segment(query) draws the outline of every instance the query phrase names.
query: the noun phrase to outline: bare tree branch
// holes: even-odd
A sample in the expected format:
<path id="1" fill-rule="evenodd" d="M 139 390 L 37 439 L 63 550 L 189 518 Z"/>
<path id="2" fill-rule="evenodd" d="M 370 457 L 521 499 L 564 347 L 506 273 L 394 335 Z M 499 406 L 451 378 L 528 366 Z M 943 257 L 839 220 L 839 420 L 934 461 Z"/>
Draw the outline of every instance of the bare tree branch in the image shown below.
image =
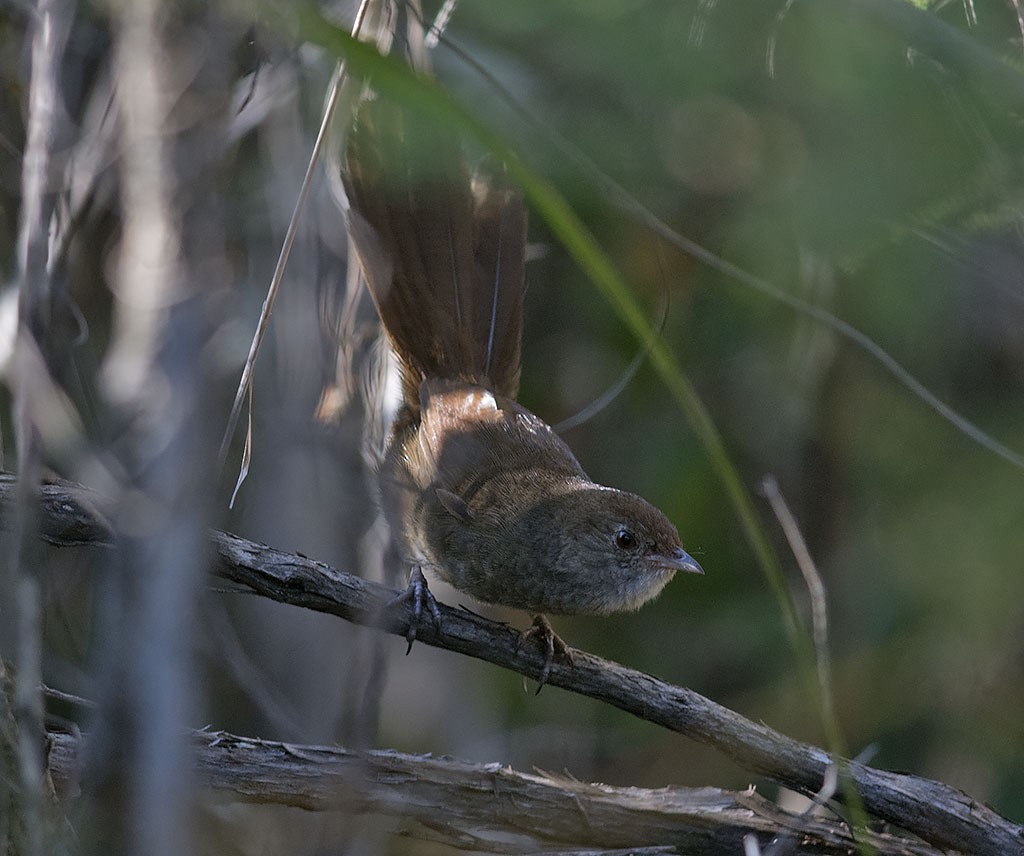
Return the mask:
<path id="1" fill-rule="evenodd" d="M 711 856 L 733 856 L 740 851 L 744 835 L 754 833 L 763 844 L 780 835 L 799 834 L 802 854 L 847 854 L 856 845 L 846 824 L 821 817 L 805 818 L 785 811 L 753 791 L 733 792 L 712 788 L 619 788 L 544 774 L 525 774 L 499 764 L 471 764 L 451 759 L 384 751 L 355 752 L 337 747 L 295 745 L 240 737 L 222 732 L 194 734 L 194 750 L 201 781 L 221 797 L 249 803 L 286 805 L 307 810 L 378 814 L 400 821 L 402 834 L 472 850 L 501 853 L 531 853 L 559 848 L 598 848 L 601 853 L 623 849 L 668 848 L 661 852 L 697 852 Z M 82 741 L 69 734 L 50 734 L 49 768 L 58 790 L 74 790 Z M 928 856 L 941 852 L 927 845 L 889 834 L 864 833 L 865 840 L 881 854 Z"/>
<path id="2" fill-rule="evenodd" d="M 554 664 L 548 683 L 604 702 L 720 750 L 744 768 L 810 795 L 818 791 L 831 759 L 824 750 L 789 738 L 765 725 L 751 721 L 697 693 L 583 652 L 573 651 L 574 667 Z M 325 612 L 402 635 L 407 627 L 408 606 L 389 606 L 395 591 L 295 554 L 286 553 L 225 533 L 215 532 L 211 535 L 217 552 L 216 575 L 277 601 Z M 870 814 L 911 831 L 936 847 L 995 856 L 1024 852 L 1024 830 L 950 785 L 912 775 L 883 771 L 850 760 L 846 766 Z M 541 654 L 528 647 L 517 651 L 518 634 L 513 629 L 462 610 L 442 606 L 443 633 L 436 635 L 428 624 L 418 641 L 478 658 L 534 678 L 543 666 Z M 109 530 L 98 518 L 87 524 L 87 506 L 101 506 L 94 493 L 62 483 L 45 486 L 43 493 L 44 537 L 55 545 L 95 540 L 110 544 Z M 9 509 L 12 479 L 0 475 L 0 503 Z"/>

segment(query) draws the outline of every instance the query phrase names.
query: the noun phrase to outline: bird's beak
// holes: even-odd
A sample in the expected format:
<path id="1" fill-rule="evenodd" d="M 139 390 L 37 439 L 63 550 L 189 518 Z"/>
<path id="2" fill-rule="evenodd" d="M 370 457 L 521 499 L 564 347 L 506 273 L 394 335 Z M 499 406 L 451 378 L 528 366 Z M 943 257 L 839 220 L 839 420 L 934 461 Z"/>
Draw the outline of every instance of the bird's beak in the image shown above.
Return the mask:
<path id="1" fill-rule="evenodd" d="M 703 575 L 704 571 L 698 563 L 685 551 L 681 548 L 677 548 L 670 553 L 653 555 L 648 558 L 651 563 L 664 570 L 699 574 Z"/>

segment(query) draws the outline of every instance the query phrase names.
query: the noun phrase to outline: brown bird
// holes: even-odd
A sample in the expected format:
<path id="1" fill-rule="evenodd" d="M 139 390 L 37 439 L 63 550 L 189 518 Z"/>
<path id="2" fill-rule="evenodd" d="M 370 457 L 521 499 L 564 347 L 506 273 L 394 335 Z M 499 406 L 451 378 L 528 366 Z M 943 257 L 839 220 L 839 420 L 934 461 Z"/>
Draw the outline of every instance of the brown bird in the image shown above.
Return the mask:
<path id="1" fill-rule="evenodd" d="M 349 228 L 371 293 L 401 367 L 404 395 L 379 475 L 384 510 L 402 557 L 413 566 L 407 596 L 414 604 L 407 638 L 411 648 L 425 607 L 440 630 L 440 616 L 421 570 L 425 569 L 479 600 L 534 612 L 534 626 L 521 637 L 538 636 L 546 652 L 541 687 L 556 655 L 572 660 L 543 614 L 602 614 L 635 609 L 658 594 L 677 571 L 704 573 L 683 549 L 676 528 L 659 510 L 638 496 L 591 482 L 566 444 L 547 424 L 518 403 L 527 215 L 520 195 L 494 176 L 479 171 L 471 182 L 458 140 L 433 122 L 380 100 L 368 100 L 359 108 L 343 159 L 343 179 L 349 200 Z"/>

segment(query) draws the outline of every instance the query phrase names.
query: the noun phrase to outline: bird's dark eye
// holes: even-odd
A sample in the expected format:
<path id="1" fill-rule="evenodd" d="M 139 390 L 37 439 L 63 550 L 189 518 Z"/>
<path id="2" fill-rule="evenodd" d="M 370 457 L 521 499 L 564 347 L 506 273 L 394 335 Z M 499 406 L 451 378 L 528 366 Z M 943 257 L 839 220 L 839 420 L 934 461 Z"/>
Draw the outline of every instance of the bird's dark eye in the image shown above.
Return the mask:
<path id="1" fill-rule="evenodd" d="M 637 545 L 637 540 L 634 534 L 629 530 L 625 528 L 621 528 L 615 533 L 614 540 L 615 544 L 619 549 L 628 550 L 633 548 Z"/>

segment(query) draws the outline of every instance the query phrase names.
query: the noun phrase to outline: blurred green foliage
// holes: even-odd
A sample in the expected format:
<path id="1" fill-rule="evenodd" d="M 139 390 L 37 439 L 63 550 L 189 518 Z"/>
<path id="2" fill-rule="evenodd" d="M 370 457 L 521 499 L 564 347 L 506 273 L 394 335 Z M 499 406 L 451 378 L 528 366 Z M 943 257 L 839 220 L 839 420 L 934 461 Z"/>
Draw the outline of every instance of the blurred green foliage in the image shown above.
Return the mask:
<path id="1" fill-rule="evenodd" d="M 1024 815 L 1024 472 L 976 444 L 900 384 L 876 359 L 826 326 L 670 246 L 603 192 L 600 176 L 612 179 L 673 230 L 782 290 L 855 325 L 949 405 L 1013 450 L 1024 452 L 1024 48 L 1013 7 L 994 1 L 913 5 L 896 0 L 751 3 L 734 0 L 551 0 L 494 4 L 462 0 L 434 58 L 440 84 L 564 196 L 630 284 L 655 326 L 667 300 L 664 340 L 701 394 L 749 491 L 771 472 L 794 511 L 827 588 L 837 711 L 851 753 L 871 750 L 872 763 L 948 781 L 1019 822 Z M 566 642 L 689 687 L 796 738 L 823 741 L 817 710 L 802 685 L 779 607 L 754 559 L 727 493 L 658 374 L 646 363 L 610 406 L 565 437 L 594 480 L 642 493 L 665 510 L 708 575 L 679 579 L 639 614 L 555 622 Z M 256 377 L 253 471 L 235 510 L 216 524 L 355 570 L 373 513 L 358 449 L 361 426 L 324 431 L 310 416 L 335 370 L 329 332 L 319 325 L 344 276 L 344 223 L 321 187 L 301 233 Z M 710 751 L 599 704 L 549 688 L 535 698 L 516 677 L 460 658 L 391 639 L 379 745 L 552 770 L 616 784 L 746 786 L 749 775 Z M 238 125 L 222 178 L 202 188 L 224 196 L 233 289 L 217 340 L 226 409 L 315 133 L 332 59 L 254 16 L 235 62 L 240 89 L 257 93 L 233 118 Z M 202 628 L 203 722 L 272 739 L 342 741 L 363 687 L 352 675 L 368 641 L 331 618 L 212 595 L 210 609 L 230 612 L 237 638 Z M 532 217 L 522 401 L 552 424 L 575 413 L 613 384 L 638 351 L 637 341 L 537 216 Z M 108 341 L 111 307 L 107 284 L 118 235 L 108 169 L 71 260 L 68 286 L 89 326 L 69 393 L 94 437 L 111 432 L 96 409 L 95 377 Z M 92 557 L 65 557 L 48 590 L 47 672 L 55 686 L 90 695 Z M 24 19 L 0 20 L 0 259 L 13 272 L 25 59 L 17 46 Z M 77 118 L 92 86 L 104 104 L 109 41 L 103 9 L 82 3 L 76 47 L 82 70 L 65 106 Z M 808 615 L 805 586 L 765 502 L 756 501 L 802 615 Z M 566 151 L 566 143 L 593 162 L 588 169 Z M 13 449 L 4 399 L 4 448 Z"/>
<path id="2" fill-rule="evenodd" d="M 440 79 L 503 132 L 566 196 L 656 316 L 664 294 L 671 300 L 665 338 L 698 387 L 751 491 L 766 472 L 777 475 L 828 586 L 838 711 L 852 752 L 873 746 L 875 763 L 949 780 L 1019 819 L 1024 813 L 1019 771 L 1024 760 L 1024 606 L 1024 474 L 972 442 L 900 385 L 873 358 L 818 323 L 675 251 L 601 195 L 598 184 L 552 144 L 554 134 L 566 138 L 673 229 L 759 277 L 858 326 L 946 402 L 1014 450 L 1024 450 L 1024 289 L 1021 231 L 1021 34 L 1011 10 L 1001 4 L 973 4 L 978 26 L 970 27 L 960 3 L 921 13 L 899 4 L 558 3 L 460 7 L 448 37 L 487 68 L 536 121 L 524 121 L 452 52 L 439 53 Z M 756 567 L 727 498 L 657 376 L 645 368 L 605 412 L 566 436 L 594 478 L 643 492 L 671 515 L 709 575 L 676 581 L 658 602 L 635 616 L 561 623 L 573 643 L 682 682 L 791 734 L 821 741 L 812 702 L 801 693 L 776 605 Z M 638 348 L 635 342 L 535 218 L 534 238 L 547 252 L 530 266 L 523 400 L 551 421 L 571 413 L 608 387 Z M 660 762 L 642 766 L 642 783 L 723 781 L 690 759 L 693 748 L 602 711 L 588 711 L 597 735 L 594 768 L 573 773 L 633 783 L 637 753 Z M 582 710 L 560 700 L 521 704 L 522 727 L 547 723 L 560 709 L 568 725 Z M 798 601 L 806 602 L 800 577 L 762 502 Z"/>

